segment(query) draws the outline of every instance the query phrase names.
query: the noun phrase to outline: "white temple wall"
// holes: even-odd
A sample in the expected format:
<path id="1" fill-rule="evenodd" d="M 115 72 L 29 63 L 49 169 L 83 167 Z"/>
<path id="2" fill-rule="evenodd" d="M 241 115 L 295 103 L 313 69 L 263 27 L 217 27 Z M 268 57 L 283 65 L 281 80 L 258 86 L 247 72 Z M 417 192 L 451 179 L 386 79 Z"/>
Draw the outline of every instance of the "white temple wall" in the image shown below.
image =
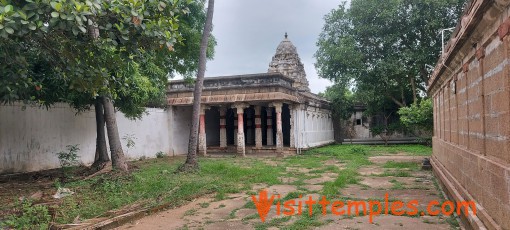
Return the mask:
<path id="1" fill-rule="evenodd" d="M 333 123 L 332 118 L 329 111 L 311 107 L 306 108 L 302 108 L 294 109 L 291 113 L 294 120 L 294 137 L 296 145 L 296 148 L 305 148 L 305 149 L 329 144 L 334 142 L 334 134 Z"/>
<path id="2" fill-rule="evenodd" d="M 44 108 L 27 106 L 25 110 L 22 110 L 22 103 L 17 103 L 13 105 L 0 105 L 0 174 L 36 171 L 60 167 L 56 152 L 67 151 L 66 146 L 78 144 L 80 149 L 78 153 L 83 164 L 91 164 L 94 158 L 96 133 L 95 114 L 93 110 L 76 115 L 76 111 L 71 108 L 66 104 L 58 104 L 48 110 Z M 141 157 L 155 157 L 157 152 L 161 151 L 172 155 L 172 143 L 169 129 L 171 121 L 166 110 L 149 108 L 141 120 L 129 120 L 121 113 L 117 111 L 117 122 L 124 152 L 129 159 L 137 159 Z M 136 146 L 130 148 L 126 147 L 127 140 L 122 138 L 132 136 Z"/>
<path id="3" fill-rule="evenodd" d="M 191 124 L 192 110 L 192 106 L 172 106 L 170 110 L 173 112 L 169 113 L 172 115 L 171 121 L 172 127 L 168 128 L 170 129 L 172 134 L 172 138 L 169 142 L 173 142 L 172 149 L 172 155 L 183 155 L 187 154 L 187 152 L 189 141 L 189 137 Z"/>
<path id="4" fill-rule="evenodd" d="M 44 108 L 27 106 L 23 111 L 21 102 L 13 105 L 0 105 L 0 174 L 37 171 L 56 168 L 60 167 L 56 152 L 65 151 L 67 145 L 78 145 L 80 160 L 85 165 L 91 164 L 94 160 L 96 132 L 94 109 L 78 114 L 66 104 L 58 104 L 48 110 Z M 142 157 L 155 157 L 156 153 L 160 151 L 170 155 L 182 155 L 187 153 L 190 126 L 192 111 L 192 106 L 172 106 L 168 110 L 151 108 L 147 109 L 148 114 L 143 116 L 141 120 L 129 120 L 121 113 L 117 112 L 117 121 L 124 152 L 129 159 L 138 159 Z M 290 111 L 294 124 L 292 130 L 295 146 L 301 148 L 311 148 L 334 142 L 333 125 L 328 111 L 310 107 L 306 109 L 299 107 Z M 131 148 L 126 148 L 127 140 L 123 138 L 131 136 L 136 144 Z M 216 138 L 210 135 L 211 141 Z"/>

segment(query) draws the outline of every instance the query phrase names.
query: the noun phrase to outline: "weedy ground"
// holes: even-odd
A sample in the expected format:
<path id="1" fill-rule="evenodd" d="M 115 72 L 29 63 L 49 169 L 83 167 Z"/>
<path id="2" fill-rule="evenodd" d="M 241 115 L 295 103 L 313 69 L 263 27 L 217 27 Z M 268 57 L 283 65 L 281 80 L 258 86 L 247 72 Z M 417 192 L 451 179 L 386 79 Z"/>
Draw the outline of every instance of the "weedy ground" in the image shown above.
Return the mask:
<path id="1" fill-rule="evenodd" d="M 139 229 L 216 229 L 229 228 L 266 229 L 270 228 L 291 229 L 304 229 L 317 228 L 330 229 L 345 228 L 382 227 L 391 228 L 397 226 L 437 229 L 457 228 L 457 224 L 454 218 L 442 216 L 386 216 L 376 217 L 374 223 L 368 223 L 368 218 L 363 216 L 334 216 L 330 211 L 324 216 L 319 205 L 314 206 L 313 213 L 309 215 L 307 207 L 303 207 L 303 215 L 286 216 L 276 214 L 274 206 L 265 222 L 261 221 L 251 197 L 263 189 L 280 196 L 275 202 L 311 196 L 317 199 L 324 196 L 331 200 L 382 200 L 385 193 L 389 193 L 392 200 L 402 200 L 414 198 L 424 202 L 435 199 L 443 200 L 431 172 L 420 170 L 420 163 L 424 156 L 431 156 L 431 148 L 419 145 L 377 146 L 332 145 L 307 151 L 302 154 L 284 157 L 270 157 L 250 156 L 243 158 L 232 156 L 210 157 L 200 158 L 200 169 L 198 173 L 175 174 L 176 168 L 185 161 L 183 157 L 167 157 L 131 162 L 131 172 L 127 174 L 109 173 L 83 180 L 79 178 L 63 184 L 55 182 L 50 188 L 45 184 L 43 196 L 47 196 L 59 186 L 67 187 L 76 193 L 56 202 L 45 204 L 51 217 L 43 216 L 30 221 L 47 227 L 50 221 L 54 224 L 82 223 L 131 211 L 158 206 L 162 204 L 169 204 L 168 210 L 132 222 L 121 228 Z M 19 194 L 14 194 L 10 197 L 1 197 L 12 199 L 2 209 L 16 210 L 1 218 L 13 223 L 25 215 L 24 211 L 18 208 L 15 200 L 19 200 Z M 8 184 L 0 184 L 0 189 Z M 27 190 L 34 192 L 34 188 Z"/>

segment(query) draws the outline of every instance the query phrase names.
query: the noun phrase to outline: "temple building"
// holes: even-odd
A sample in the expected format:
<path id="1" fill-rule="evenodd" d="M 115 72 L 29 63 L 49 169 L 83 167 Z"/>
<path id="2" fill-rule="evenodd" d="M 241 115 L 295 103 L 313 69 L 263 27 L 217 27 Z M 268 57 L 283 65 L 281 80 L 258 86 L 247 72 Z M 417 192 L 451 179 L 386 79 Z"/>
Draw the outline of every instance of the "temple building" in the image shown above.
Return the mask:
<path id="1" fill-rule="evenodd" d="M 473 201 L 476 206 L 476 212 L 463 210 L 460 223 L 464 229 L 510 229 L 510 81 L 510 35 L 510 0 L 495 1 L 487 0 L 472 0 L 467 3 L 466 7 L 429 80 L 428 92 L 434 103 L 433 112 L 434 124 L 433 151 L 431 162 L 435 173 L 448 197 L 447 199 L 455 202 L 464 201 Z"/>
<path id="2" fill-rule="evenodd" d="M 267 73 L 263 73 L 205 78 L 201 100 L 202 104 L 200 118 L 199 143 L 199 152 L 202 156 L 212 152 L 236 152 L 240 155 L 255 153 L 274 153 L 281 154 L 298 152 L 304 149 L 334 143 L 334 135 L 332 117 L 328 101 L 310 92 L 305 70 L 295 47 L 285 33 L 285 38 L 278 46 L 270 64 Z M 187 152 L 189 129 L 192 111 L 193 95 L 194 86 L 183 80 L 170 81 L 167 93 L 168 103 L 170 107 L 171 121 L 174 125 L 172 135 L 175 144 L 174 148 L 175 154 L 183 154 Z"/>
<path id="3" fill-rule="evenodd" d="M 301 150 L 328 144 L 334 142 L 334 134 L 329 102 L 310 92 L 303 65 L 295 47 L 286 36 L 284 40 L 280 43 L 266 73 L 205 78 L 202 99 L 199 152 L 203 155 L 215 152 L 245 155 L 257 153 L 276 155 L 300 152 Z M 60 167 L 60 162 L 55 153 L 65 151 L 68 145 L 79 146 L 78 156 L 82 164 L 89 165 L 94 161 L 96 134 L 95 109 L 77 114 L 75 110 L 64 103 L 58 103 L 48 110 L 37 106 L 27 106 L 20 102 L 12 104 L 0 105 L 0 166 L 0 174 L 28 172 L 51 169 Z M 150 158 L 163 154 L 174 156 L 187 154 L 190 125 L 191 125 L 193 86 L 182 80 L 169 81 L 167 91 L 168 109 L 158 108 L 147 108 L 147 112 L 141 119 L 131 120 L 120 112 L 116 113 L 119 134 L 127 158 L 131 160 Z M 136 139 L 136 145 L 128 145 L 128 138 Z"/>

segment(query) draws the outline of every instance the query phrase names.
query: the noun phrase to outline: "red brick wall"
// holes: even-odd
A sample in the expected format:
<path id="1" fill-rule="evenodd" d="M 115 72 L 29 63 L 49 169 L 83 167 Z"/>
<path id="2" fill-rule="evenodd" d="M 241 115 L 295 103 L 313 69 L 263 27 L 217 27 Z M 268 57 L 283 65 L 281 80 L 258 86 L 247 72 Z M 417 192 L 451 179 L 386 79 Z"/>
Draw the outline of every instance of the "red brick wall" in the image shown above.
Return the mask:
<path id="1" fill-rule="evenodd" d="M 510 36 L 506 36 L 502 40 L 495 34 L 491 36 L 486 36 L 487 40 L 477 46 L 477 50 L 472 52 L 463 58 L 463 65 L 453 72 L 446 71 L 438 77 L 444 80 L 433 93 L 434 115 L 433 162 L 439 166 L 435 168 L 445 174 L 448 182 L 454 185 L 464 199 L 474 198 L 486 213 L 479 212 L 478 216 L 483 223 L 490 228 L 499 226 L 504 229 L 510 229 L 510 85 Z"/>

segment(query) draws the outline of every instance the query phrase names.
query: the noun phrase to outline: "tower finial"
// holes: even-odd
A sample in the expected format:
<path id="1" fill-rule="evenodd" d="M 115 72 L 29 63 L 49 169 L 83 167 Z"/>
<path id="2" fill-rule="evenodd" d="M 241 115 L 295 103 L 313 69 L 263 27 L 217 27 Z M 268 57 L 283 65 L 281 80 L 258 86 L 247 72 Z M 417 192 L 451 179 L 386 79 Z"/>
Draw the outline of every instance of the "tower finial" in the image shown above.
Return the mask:
<path id="1" fill-rule="evenodd" d="M 288 35 L 286 31 L 285 34 L 285 39 L 287 39 Z"/>

